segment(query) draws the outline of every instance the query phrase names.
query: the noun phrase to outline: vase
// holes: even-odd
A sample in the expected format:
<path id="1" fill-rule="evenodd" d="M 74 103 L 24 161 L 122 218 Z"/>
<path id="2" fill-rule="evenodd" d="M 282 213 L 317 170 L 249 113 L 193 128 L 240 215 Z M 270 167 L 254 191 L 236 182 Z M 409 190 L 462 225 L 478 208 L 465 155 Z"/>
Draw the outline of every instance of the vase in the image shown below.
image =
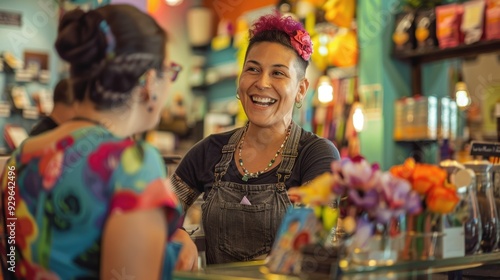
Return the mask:
<path id="1" fill-rule="evenodd" d="M 437 214 L 424 211 L 417 215 L 412 215 L 407 218 L 406 232 L 404 238 L 404 243 L 400 252 L 400 259 L 408 261 L 415 260 L 432 260 L 441 258 L 442 254 L 441 249 L 444 234 L 442 232 L 439 227 L 441 216 Z"/>
<path id="2" fill-rule="evenodd" d="M 434 260 L 441 257 L 440 249 L 444 235 L 443 233 L 438 231 L 426 232 L 418 232 L 412 231 L 408 232 L 405 238 L 405 245 L 403 250 L 401 253 L 401 260 Z"/>
<path id="3" fill-rule="evenodd" d="M 350 253 L 349 258 L 353 263 L 365 266 L 384 266 L 391 265 L 397 262 L 399 257 L 399 252 L 401 249 L 403 235 L 390 230 L 394 221 L 384 224 L 373 222 L 361 227 L 358 225 L 355 236 L 353 236 L 348 249 Z"/>

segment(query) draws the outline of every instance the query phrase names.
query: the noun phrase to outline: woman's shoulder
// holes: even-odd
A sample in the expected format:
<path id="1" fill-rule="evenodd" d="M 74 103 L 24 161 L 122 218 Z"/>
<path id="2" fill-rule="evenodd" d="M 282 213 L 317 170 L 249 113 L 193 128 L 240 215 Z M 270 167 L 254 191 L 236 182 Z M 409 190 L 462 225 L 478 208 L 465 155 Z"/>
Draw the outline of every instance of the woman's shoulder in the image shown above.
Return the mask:
<path id="1" fill-rule="evenodd" d="M 222 147 L 227 144 L 228 144 L 229 140 L 231 137 L 239 128 L 238 128 L 227 131 L 218 133 L 211 134 L 198 141 L 193 147 L 191 150 L 203 151 L 212 150 L 216 150 L 220 152 Z"/>
<path id="2" fill-rule="evenodd" d="M 299 149 L 304 150 L 310 151 L 314 151 L 318 153 L 323 153 L 329 151 L 333 154 L 334 158 L 340 158 L 339 152 L 334 143 L 330 140 L 326 138 L 319 136 L 312 132 L 306 130 L 302 128 L 302 132 L 300 140 Z"/>
<path id="3" fill-rule="evenodd" d="M 300 142 L 302 142 L 304 144 L 310 144 L 316 142 L 320 143 L 324 143 L 333 145 L 333 143 L 329 140 L 325 138 L 321 137 L 314 133 L 303 128 L 301 128 L 301 133 Z"/>

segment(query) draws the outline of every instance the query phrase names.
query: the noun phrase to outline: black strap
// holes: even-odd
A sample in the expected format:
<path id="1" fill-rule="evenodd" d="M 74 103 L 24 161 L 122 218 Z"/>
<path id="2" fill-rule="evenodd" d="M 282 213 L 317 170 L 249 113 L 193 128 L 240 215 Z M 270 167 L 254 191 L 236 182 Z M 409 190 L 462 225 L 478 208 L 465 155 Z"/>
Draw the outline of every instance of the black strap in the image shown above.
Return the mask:
<path id="1" fill-rule="evenodd" d="M 277 172 L 278 179 L 278 183 L 283 183 L 290 177 L 291 171 L 295 163 L 295 160 L 298 155 L 298 145 L 300 140 L 301 134 L 301 128 L 293 121 L 291 130 L 291 134 L 289 138 L 286 143 L 282 153 L 282 160 L 279 168 Z"/>
<path id="2" fill-rule="evenodd" d="M 220 181 L 226 172 L 230 162 L 233 158 L 233 154 L 240 139 L 244 132 L 245 128 L 244 126 L 233 133 L 229 140 L 228 144 L 224 145 L 222 151 L 222 157 L 220 161 L 216 164 L 215 169 L 215 185 L 217 185 Z"/>

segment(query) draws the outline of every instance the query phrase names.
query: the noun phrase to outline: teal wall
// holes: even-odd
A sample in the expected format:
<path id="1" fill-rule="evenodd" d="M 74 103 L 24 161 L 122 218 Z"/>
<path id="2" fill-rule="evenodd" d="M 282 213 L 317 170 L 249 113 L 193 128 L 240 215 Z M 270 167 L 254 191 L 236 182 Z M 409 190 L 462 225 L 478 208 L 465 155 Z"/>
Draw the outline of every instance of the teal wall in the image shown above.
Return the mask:
<path id="1" fill-rule="evenodd" d="M 23 59 L 24 51 L 44 52 L 49 55 L 49 67 L 51 78 L 49 84 L 42 84 L 35 82 L 22 84 L 26 86 L 27 91 L 30 96 L 34 92 L 42 88 L 47 88 L 50 92 L 59 79 L 59 73 L 61 66 L 57 55 L 53 47 L 56 37 L 58 14 L 55 0 L 2 0 L 0 3 L 0 10 L 22 13 L 22 26 L 16 26 L 0 25 L 0 52 L 8 51 L 18 58 Z M 20 113 L 13 112 L 9 118 L 0 118 L 0 133 L 3 134 L 3 128 L 6 123 L 10 123 L 20 125 L 29 131 L 36 120 L 24 119 Z M 4 72 L 0 72 L 0 82 L 1 100 L 7 100 L 7 88 L 13 84 L 13 74 L 7 74 Z M 0 137 L 0 153 L 6 152 L 7 146 L 3 137 Z"/>
<path id="2" fill-rule="evenodd" d="M 434 163 L 437 159 L 437 145 L 433 143 L 397 143 L 393 140 L 394 118 L 394 104 L 397 99 L 407 96 L 411 96 L 411 70 L 409 64 L 393 59 L 391 54 L 393 49 L 392 34 L 394 27 L 394 20 L 399 8 L 399 0 L 358 0 L 357 18 L 358 22 L 358 36 L 360 47 L 359 74 L 359 86 L 378 84 L 382 88 L 383 96 L 382 114 L 378 117 L 368 116 L 364 131 L 360 134 L 361 152 L 370 162 L 378 162 L 385 171 L 393 165 L 402 163 L 406 158 L 412 156 L 417 145 L 424 151 L 422 157 L 424 162 Z M 449 72 L 450 60 L 422 65 L 422 85 L 423 95 L 444 96 L 448 95 L 450 91 Z"/>
<path id="3" fill-rule="evenodd" d="M 0 3 L 0 10 L 22 13 L 22 27 L 14 26 L 0 25 L 0 52 L 8 51 L 22 60 L 24 51 L 44 52 L 48 53 L 50 62 L 48 67 L 51 71 L 51 79 L 49 85 L 51 87 L 58 81 L 58 70 L 60 66 L 58 57 L 53 46 L 56 38 L 57 32 L 58 12 L 55 0 L 2 0 Z M 0 89 L 4 86 L 0 84 Z"/>

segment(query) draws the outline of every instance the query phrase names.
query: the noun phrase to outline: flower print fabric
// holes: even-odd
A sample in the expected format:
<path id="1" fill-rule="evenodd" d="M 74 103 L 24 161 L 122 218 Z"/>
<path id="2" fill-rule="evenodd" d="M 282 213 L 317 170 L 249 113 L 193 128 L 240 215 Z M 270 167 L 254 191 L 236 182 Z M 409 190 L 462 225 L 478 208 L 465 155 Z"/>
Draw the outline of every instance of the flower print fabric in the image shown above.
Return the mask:
<path id="1" fill-rule="evenodd" d="M 6 166 L 15 166 L 16 176 L 16 234 L 15 238 L 16 264 L 16 279 L 99 279 L 100 246 L 104 225 L 109 215 L 115 211 L 125 212 L 158 207 L 166 207 L 169 235 L 178 227 L 181 207 L 176 197 L 169 187 L 163 162 L 156 149 L 145 143 L 115 137 L 102 127 L 96 126 L 81 129 L 55 143 L 30 154 L 21 154 L 22 147 L 14 152 Z M 7 172 L 4 172 L 1 182 L 2 192 L 6 194 L 8 182 Z M 10 249 L 3 241 L 0 245 L 2 255 L 6 256 Z M 3 204 L 6 209 L 7 198 L 5 194 Z M 168 275 L 172 271 L 163 271 Z"/>

